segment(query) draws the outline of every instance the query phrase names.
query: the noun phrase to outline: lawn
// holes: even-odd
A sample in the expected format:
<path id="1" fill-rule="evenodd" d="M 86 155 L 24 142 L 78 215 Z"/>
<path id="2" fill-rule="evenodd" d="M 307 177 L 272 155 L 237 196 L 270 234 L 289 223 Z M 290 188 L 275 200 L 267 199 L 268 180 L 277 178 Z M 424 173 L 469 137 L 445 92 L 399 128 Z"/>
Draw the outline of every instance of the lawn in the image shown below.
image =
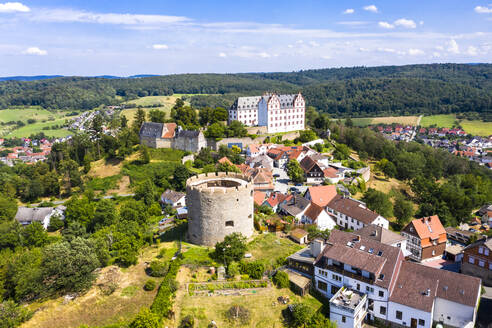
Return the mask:
<path id="1" fill-rule="evenodd" d="M 275 234 L 271 233 L 264 233 L 257 236 L 248 245 L 248 250 L 252 255 L 252 260 L 265 260 L 271 265 L 275 264 L 276 260 L 279 258 L 285 258 L 290 255 L 303 248 L 302 246 L 286 238 L 278 238 Z"/>
<path id="2" fill-rule="evenodd" d="M 64 124 L 66 119 L 63 118 L 58 119 L 46 122 L 38 122 L 31 124 L 27 124 L 27 125 L 16 129 L 12 131 L 6 135 L 7 138 L 18 137 L 16 138 L 23 137 L 27 137 L 31 135 L 36 133 L 43 132 L 46 136 L 53 137 L 64 137 L 73 133 L 65 129 L 60 128 L 56 129 L 42 129 L 45 128 L 50 127 L 54 125 L 60 125 L 60 126 Z"/>
<path id="3" fill-rule="evenodd" d="M 487 136 L 492 135 L 492 122 L 485 122 L 476 120 L 472 121 L 464 120 L 460 122 L 460 124 L 465 131 L 473 135 L 483 136 Z"/>
<path id="4" fill-rule="evenodd" d="M 126 269 L 121 269 L 114 266 L 107 267 L 102 270 L 95 285 L 84 294 L 67 303 L 63 297 L 29 305 L 30 309 L 37 310 L 32 319 L 23 324 L 21 328 L 58 328 L 77 327 L 84 325 L 100 327 L 106 325 L 118 323 L 127 323 L 135 317 L 141 307 L 151 305 L 158 289 L 148 292 L 143 290 L 143 286 L 148 279 L 153 279 L 159 284 L 161 278 L 152 278 L 146 275 L 145 271 L 146 263 L 154 259 L 161 250 L 175 247 L 175 243 L 162 243 L 158 246 L 148 247 L 142 250 L 137 264 Z M 111 270 L 117 272 L 118 288 L 110 295 L 105 295 L 97 285 L 103 282 Z M 168 253 L 173 255 L 173 252 L 162 252 L 166 255 L 164 260 L 169 260 Z"/>
<path id="5" fill-rule="evenodd" d="M 438 127 L 445 127 L 450 128 L 455 124 L 456 120 L 456 119 L 455 115 L 451 114 L 441 114 L 443 115 L 438 115 L 424 116 L 421 121 L 421 126 L 426 127 L 432 126 L 434 125 Z"/>

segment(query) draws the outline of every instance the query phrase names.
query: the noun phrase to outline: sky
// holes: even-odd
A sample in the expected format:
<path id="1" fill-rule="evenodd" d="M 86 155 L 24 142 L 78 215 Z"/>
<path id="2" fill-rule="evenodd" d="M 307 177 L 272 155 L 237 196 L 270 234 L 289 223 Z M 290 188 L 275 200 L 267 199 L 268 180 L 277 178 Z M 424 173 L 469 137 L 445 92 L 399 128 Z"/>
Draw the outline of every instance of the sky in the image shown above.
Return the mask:
<path id="1" fill-rule="evenodd" d="M 387 0 L 383 1 L 287 0 L 196 0 L 190 1 L 136 0 L 41 0 L 20 2 L 0 0 L 0 76 L 53 74 L 90 76 L 99 75 L 169 74 L 214 72 L 219 73 L 288 71 L 336 67 L 394 65 L 449 62 L 464 63 L 492 62 L 492 0 L 475 1 L 471 0 Z"/>

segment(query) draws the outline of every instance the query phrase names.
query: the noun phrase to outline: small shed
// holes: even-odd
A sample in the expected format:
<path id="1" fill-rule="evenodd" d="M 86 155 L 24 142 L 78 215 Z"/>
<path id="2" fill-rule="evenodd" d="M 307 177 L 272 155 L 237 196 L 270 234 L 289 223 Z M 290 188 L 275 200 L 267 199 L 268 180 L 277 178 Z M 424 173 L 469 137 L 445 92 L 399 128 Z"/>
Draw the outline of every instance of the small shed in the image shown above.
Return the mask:
<path id="1" fill-rule="evenodd" d="M 299 228 L 295 228 L 297 229 L 292 230 L 290 234 L 290 238 L 300 244 L 306 244 L 308 239 L 308 232 L 307 232 L 304 230 Z"/>
<path id="2" fill-rule="evenodd" d="M 290 286 L 292 290 L 293 291 L 301 296 L 304 296 L 307 292 L 308 294 L 311 284 L 311 279 L 299 273 L 289 269 L 284 270 L 288 274 L 289 278 Z"/>

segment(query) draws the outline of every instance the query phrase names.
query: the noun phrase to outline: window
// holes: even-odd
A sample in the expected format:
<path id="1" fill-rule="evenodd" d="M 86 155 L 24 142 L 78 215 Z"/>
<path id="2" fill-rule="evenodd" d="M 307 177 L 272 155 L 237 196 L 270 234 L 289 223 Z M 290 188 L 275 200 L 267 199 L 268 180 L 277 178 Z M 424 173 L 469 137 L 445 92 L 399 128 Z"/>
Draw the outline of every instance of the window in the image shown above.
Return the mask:
<path id="1" fill-rule="evenodd" d="M 484 255 L 488 256 L 489 254 L 489 249 L 485 248 L 484 251 Z"/>
<path id="2" fill-rule="evenodd" d="M 342 323 L 345 323 L 346 321 L 346 317 L 344 316 L 342 316 Z"/>
<path id="3" fill-rule="evenodd" d="M 382 306 L 380 306 L 380 314 L 385 315 L 386 315 L 386 307 Z"/>
<path id="4" fill-rule="evenodd" d="M 489 270 L 492 270 L 492 263 L 489 263 Z"/>
<path id="5" fill-rule="evenodd" d="M 468 259 L 469 263 L 474 264 L 474 258 L 473 257 L 469 257 L 469 261 Z"/>
<path id="6" fill-rule="evenodd" d="M 479 263 L 478 263 L 480 267 L 484 267 L 485 266 L 485 262 L 481 260 L 479 260 Z"/>
<path id="7" fill-rule="evenodd" d="M 334 274 L 332 274 L 332 278 L 333 280 L 341 282 L 342 281 L 342 277 Z"/>
<path id="8" fill-rule="evenodd" d="M 357 290 L 360 290 L 360 285 L 361 284 L 357 283 Z"/>
<path id="9" fill-rule="evenodd" d="M 481 254 L 483 254 L 483 247 L 479 247 L 478 253 Z"/>
<path id="10" fill-rule="evenodd" d="M 384 297 L 384 291 L 379 291 L 379 297 Z"/>
<path id="11" fill-rule="evenodd" d="M 425 320 L 421 319 L 420 318 L 418 322 L 420 326 L 425 326 Z"/>
<path id="12" fill-rule="evenodd" d="M 366 292 L 374 293 L 372 292 L 374 292 L 374 288 L 369 286 L 366 286 Z"/>
<path id="13" fill-rule="evenodd" d="M 326 292 L 327 290 L 327 284 L 325 282 L 318 280 L 318 289 L 322 290 Z"/>
<path id="14" fill-rule="evenodd" d="M 226 221 L 225 224 L 226 227 L 234 227 L 234 221 Z"/>
<path id="15" fill-rule="evenodd" d="M 402 312 L 400 311 L 396 311 L 396 319 L 397 319 L 401 320 L 402 318 Z"/>
<path id="16" fill-rule="evenodd" d="M 336 294 L 339 289 L 339 288 L 333 285 L 331 287 L 331 293 L 332 295 Z"/>

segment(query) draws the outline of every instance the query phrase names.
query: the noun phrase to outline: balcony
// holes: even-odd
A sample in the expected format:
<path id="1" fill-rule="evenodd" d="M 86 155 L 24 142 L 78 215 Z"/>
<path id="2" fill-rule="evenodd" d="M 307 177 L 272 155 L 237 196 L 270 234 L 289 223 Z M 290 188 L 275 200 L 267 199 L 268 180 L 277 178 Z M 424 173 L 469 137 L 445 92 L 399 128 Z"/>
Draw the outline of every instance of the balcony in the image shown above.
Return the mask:
<path id="1" fill-rule="evenodd" d="M 365 277 L 360 274 L 357 274 L 343 269 L 343 267 L 334 265 L 326 265 L 324 269 L 329 270 L 338 273 L 344 276 L 352 278 L 368 284 L 374 284 L 375 279 Z"/>

